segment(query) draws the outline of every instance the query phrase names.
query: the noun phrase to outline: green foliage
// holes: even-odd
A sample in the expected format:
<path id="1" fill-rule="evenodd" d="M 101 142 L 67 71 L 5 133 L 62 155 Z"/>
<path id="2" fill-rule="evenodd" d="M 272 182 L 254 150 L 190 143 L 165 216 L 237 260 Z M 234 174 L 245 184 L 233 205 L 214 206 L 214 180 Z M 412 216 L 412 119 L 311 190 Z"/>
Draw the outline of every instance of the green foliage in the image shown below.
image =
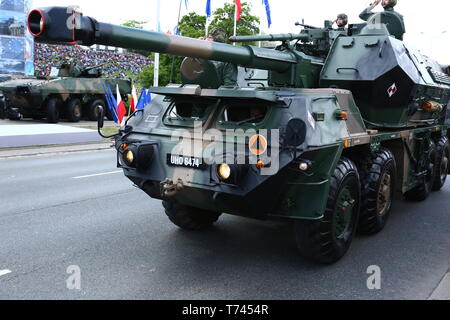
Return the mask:
<path id="1" fill-rule="evenodd" d="M 122 26 L 124 26 L 132 28 L 143 29 L 143 25 L 148 22 L 145 21 L 129 20 L 122 24 Z"/>
<path id="2" fill-rule="evenodd" d="M 199 38 L 205 36 L 206 21 L 206 16 L 201 16 L 192 12 L 182 17 L 180 21 L 179 30 L 182 36 L 194 38 Z"/>
<path id="3" fill-rule="evenodd" d="M 225 3 L 223 8 L 217 9 L 214 13 L 210 28 L 211 29 L 215 27 L 220 27 L 225 30 L 228 36 L 232 36 L 234 33 L 234 23 L 235 7 L 234 3 Z M 240 20 L 237 23 L 237 35 L 243 36 L 248 35 L 254 35 L 259 33 L 259 18 L 250 14 L 251 8 L 249 4 L 243 1 L 242 6 L 242 11 Z"/>
<path id="4" fill-rule="evenodd" d="M 175 57 L 170 55 L 160 54 L 159 86 L 165 86 L 170 83 L 181 83 L 179 71 L 183 57 Z M 182 36 L 194 38 L 198 39 L 205 36 L 206 22 L 206 16 L 202 16 L 192 12 L 180 18 L 179 30 Z M 210 30 L 216 27 L 221 27 L 226 31 L 228 36 L 232 36 L 234 31 L 234 20 L 235 8 L 234 3 L 225 3 L 224 7 L 214 11 L 209 28 Z M 259 33 L 259 18 L 250 14 L 251 6 L 247 3 L 243 1 L 241 17 L 237 24 L 237 35 L 254 35 Z M 153 85 L 154 66 L 152 65 L 144 68 L 142 72 L 137 77 L 138 84 L 147 88 Z M 149 57 L 154 60 L 153 52 Z"/>
<path id="5" fill-rule="evenodd" d="M 165 54 L 160 54 L 159 86 L 165 86 L 170 83 L 181 83 L 180 75 L 179 70 L 183 57 L 176 57 L 169 55 Z M 145 67 L 141 73 L 137 77 L 137 81 L 139 86 L 148 88 L 153 85 L 154 73 L 154 65 L 150 65 Z M 154 61 L 155 54 L 153 52 L 149 57 Z M 171 79 L 172 62 L 174 66 L 172 77 L 172 82 Z M 173 58 L 175 59 L 173 63 Z"/>

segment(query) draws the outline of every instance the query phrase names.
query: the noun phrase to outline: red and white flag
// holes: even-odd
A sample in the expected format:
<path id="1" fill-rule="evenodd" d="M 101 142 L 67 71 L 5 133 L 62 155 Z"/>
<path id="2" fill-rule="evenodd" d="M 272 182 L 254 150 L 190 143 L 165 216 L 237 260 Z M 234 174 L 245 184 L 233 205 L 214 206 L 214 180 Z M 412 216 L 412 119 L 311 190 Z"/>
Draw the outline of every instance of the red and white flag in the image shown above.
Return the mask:
<path id="1" fill-rule="evenodd" d="M 117 84 L 116 88 L 117 94 L 117 105 L 118 119 L 121 126 L 124 124 L 125 117 L 126 113 L 126 109 L 124 104 L 119 90 L 119 86 Z"/>
<path id="2" fill-rule="evenodd" d="M 241 0 L 235 0 L 236 10 L 236 21 L 238 21 L 241 17 L 242 9 Z"/>
<path id="3" fill-rule="evenodd" d="M 131 112 L 134 112 L 136 109 L 137 103 L 138 101 L 136 89 L 133 83 L 132 89 L 131 100 L 130 102 Z"/>

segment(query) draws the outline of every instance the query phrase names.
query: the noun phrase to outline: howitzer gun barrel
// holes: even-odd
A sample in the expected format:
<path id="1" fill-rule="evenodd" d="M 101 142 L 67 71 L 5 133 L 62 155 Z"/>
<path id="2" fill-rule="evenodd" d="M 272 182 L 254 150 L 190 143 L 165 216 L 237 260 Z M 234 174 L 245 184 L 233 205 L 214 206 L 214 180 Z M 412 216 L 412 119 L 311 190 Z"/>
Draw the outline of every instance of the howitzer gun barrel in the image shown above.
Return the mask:
<path id="1" fill-rule="evenodd" d="M 30 32 L 38 41 L 52 43 L 78 44 L 90 46 L 95 44 L 118 47 L 127 49 L 144 50 L 159 53 L 233 63 L 245 67 L 269 70 L 281 72 L 286 71 L 293 64 L 297 63 L 297 57 L 291 52 L 260 48 L 253 46 L 235 46 L 185 37 L 169 35 L 162 33 L 154 32 L 99 22 L 91 17 L 86 17 L 72 8 L 64 7 L 48 7 L 30 11 L 28 18 L 28 27 Z"/>
<path id="2" fill-rule="evenodd" d="M 228 38 L 232 42 L 243 42 L 264 41 L 286 41 L 299 40 L 306 41 L 310 40 L 310 38 L 309 34 L 298 34 L 289 33 L 285 34 L 271 34 L 267 35 L 249 36 L 235 36 Z"/>

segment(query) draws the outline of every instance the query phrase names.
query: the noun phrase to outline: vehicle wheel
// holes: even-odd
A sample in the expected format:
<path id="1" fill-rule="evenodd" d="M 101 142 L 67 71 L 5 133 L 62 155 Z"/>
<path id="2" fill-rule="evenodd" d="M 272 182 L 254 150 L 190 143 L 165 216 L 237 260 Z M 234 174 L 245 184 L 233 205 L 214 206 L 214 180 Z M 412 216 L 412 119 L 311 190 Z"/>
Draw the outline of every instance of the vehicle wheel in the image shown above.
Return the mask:
<path id="1" fill-rule="evenodd" d="M 448 138 L 444 135 L 436 144 L 436 153 L 435 172 L 434 181 L 432 190 L 437 191 L 441 189 L 444 185 L 447 179 L 447 176 L 449 172 L 450 147 Z"/>
<path id="2" fill-rule="evenodd" d="M 97 121 L 99 109 L 99 107 L 102 107 L 106 112 L 105 104 L 103 100 L 101 99 L 96 99 L 88 104 L 87 109 L 87 116 L 88 120 L 93 121 Z"/>
<path id="3" fill-rule="evenodd" d="M 82 104 L 80 100 L 81 99 L 75 98 L 69 100 L 66 106 L 67 117 L 68 121 L 73 122 L 78 122 L 81 120 L 82 114 Z"/>
<path id="4" fill-rule="evenodd" d="M 345 255 L 349 248 L 355 233 L 358 221 L 358 216 L 360 208 L 360 186 L 359 175 L 355 165 L 350 159 L 342 158 L 339 162 L 330 181 L 330 189 L 324 216 L 321 220 L 313 221 L 299 220 L 295 222 L 294 227 L 297 244 L 301 255 L 306 258 L 320 263 L 329 264 L 336 262 Z"/>
<path id="5" fill-rule="evenodd" d="M 383 148 L 379 152 L 369 155 L 363 162 L 360 167 L 361 191 L 361 206 L 359 218 L 358 232 L 364 234 L 373 234 L 383 230 L 390 213 L 394 196 L 396 179 L 397 175 L 395 158 L 390 150 Z"/>
<path id="6" fill-rule="evenodd" d="M 428 152 L 428 166 L 426 175 L 422 179 L 421 183 L 418 186 L 404 194 L 406 200 L 411 201 L 423 201 L 428 197 L 432 190 L 434 182 L 435 167 L 436 159 L 436 147 L 434 142 L 430 140 L 430 144 Z"/>
<path id="7" fill-rule="evenodd" d="M 190 230 L 200 230 L 205 229 L 211 226 L 216 222 L 221 214 L 219 213 L 209 211 L 186 206 L 181 205 L 175 202 L 163 201 L 163 205 L 165 209 L 165 212 L 168 217 L 174 224 L 183 229 Z"/>
<path id="8" fill-rule="evenodd" d="M 60 108 L 62 104 L 61 100 L 58 98 L 51 98 L 47 101 L 46 108 L 46 112 L 47 122 L 50 123 L 57 123 L 59 122 Z"/>
<path id="9" fill-rule="evenodd" d="M 105 111 L 106 118 L 111 121 L 115 120 L 114 119 L 110 110 L 108 109 L 110 108 L 106 108 Z"/>

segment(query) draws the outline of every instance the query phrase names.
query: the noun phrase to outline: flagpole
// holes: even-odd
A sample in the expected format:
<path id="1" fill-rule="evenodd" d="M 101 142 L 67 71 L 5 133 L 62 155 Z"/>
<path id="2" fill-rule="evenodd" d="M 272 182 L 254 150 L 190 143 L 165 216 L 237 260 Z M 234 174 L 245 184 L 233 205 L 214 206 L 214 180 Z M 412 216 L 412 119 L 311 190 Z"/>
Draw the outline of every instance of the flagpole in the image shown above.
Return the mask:
<path id="1" fill-rule="evenodd" d="M 236 2 L 235 0 L 235 7 L 234 22 L 234 35 L 236 38 L 237 34 L 237 15 L 238 11 Z M 236 46 L 236 42 L 234 42 L 233 45 Z"/>
<path id="2" fill-rule="evenodd" d="M 157 87 L 159 84 L 159 71 L 160 59 L 160 55 L 159 53 L 155 53 L 154 70 L 154 79 L 153 83 L 154 87 Z M 159 32 L 162 30 L 159 30 L 160 26 L 160 0 L 157 0 L 157 4 L 156 15 L 157 15 L 156 22 L 156 31 Z"/>
<path id="3" fill-rule="evenodd" d="M 173 83 L 174 72 L 175 60 L 175 56 L 172 56 L 171 69 L 169 81 L 169 83 Z M 183 0 L 180 0 L 179 9 L 178 13 L 177 26 L 176 28 L 177 32 L 181 32 L 179 30 L 179 26 L 181 17 L 182 3 Z M 181 33 L 180 34 L 181 36 Z"/>
<path id="4" fill-rule="evenodd" d="M 260 13 L 259 30 L 259 34 L 261 37 L 262 33 L 262 25 L 264 6 L 264 2 L 265 1 L 261 0 Z M 261 41 L 258 41 L 258 47 L 261 47 L 262 43 Z"/>

